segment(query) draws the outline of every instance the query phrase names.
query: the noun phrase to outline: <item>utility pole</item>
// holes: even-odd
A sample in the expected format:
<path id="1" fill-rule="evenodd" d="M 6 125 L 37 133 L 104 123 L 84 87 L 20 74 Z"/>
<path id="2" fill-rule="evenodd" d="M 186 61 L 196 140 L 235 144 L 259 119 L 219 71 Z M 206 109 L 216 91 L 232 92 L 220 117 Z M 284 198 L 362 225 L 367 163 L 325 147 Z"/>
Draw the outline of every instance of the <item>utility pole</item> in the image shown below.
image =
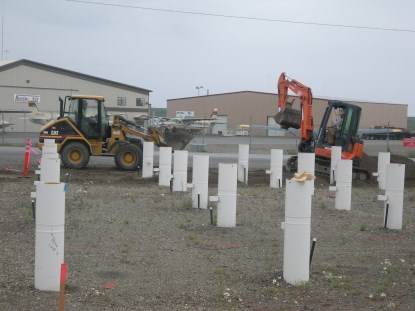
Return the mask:
<path id="1" fill-rule="evenodd" d="M 198 96 L 200 96 L 200 89 L 204 88 L 202 87 L 204 86 L 196 86 L 196 88 L 198 92 Z"/>
<path id="2" fill-rule="evenodd" d="M 387 152 L 390 152 L 389 143 L 389 139 L 390 125 L 390 121 L 388 121 L 387 128 L 387 142 L 386 140 L 387 144 Z"/>
<path id="3" fill-rule="evenodd" d="M 4 0 L 2 2 L 2 24 L 1 28 L 2 26 L 1 39 L 1 59 L 3 62 L 4 58 L 3 56 L 4 46 Z"/>

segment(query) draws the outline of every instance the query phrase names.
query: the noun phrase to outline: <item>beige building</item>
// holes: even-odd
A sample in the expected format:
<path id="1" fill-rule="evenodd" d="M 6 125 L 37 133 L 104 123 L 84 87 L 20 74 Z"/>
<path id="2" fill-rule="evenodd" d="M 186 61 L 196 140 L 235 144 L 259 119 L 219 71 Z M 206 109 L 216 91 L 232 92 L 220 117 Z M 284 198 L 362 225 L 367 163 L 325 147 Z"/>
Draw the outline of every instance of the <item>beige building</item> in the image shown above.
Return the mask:
<path id="1" fill-rule="evenodd" d="M 236 132 L 241 129 L 241 125 L 253 125 L 252 134 L 260 136 L 272 136 L 279 135 L 273 117 L 278 111 L 277 102 L 279 94 L 247 91 L 240 92 L 228 93 L 167 100 L 167 117 L 176 117 L 177 115 L 184 114 L 192 115 L 196 118 L 210 117 L 213 109 L 217 108 L 220 121 L 212 129 L 213 135 L 219 132 L 232 131 Z M 360 129 L 368 129 L 374 126 L 387 125 L 403 128 L 407 128 L 407 105 L 401 104 L 393 104 L 368 102 L 346 101 L 362 108 L 362 113 L 360 123 Z M 329 100 L 321 98 L 313 98 L 313 109 L 314 123 L 317 129 L 319 127 L 326 107 Z M 300 105 L 299 99 L 294 96 L 288 96 L 294 98 L 294 108 L 299 109 Z"/>
<path id="2" fill-rule="evenodd" d="M 6 130 L 35 132 L 39 130 L 41 125 L 30 122 L 32 116 L 31 112 L 36 111 L 36 107 L 28 107 L 28 101 L 36 102 L 39 111 L 53 117 L 59 114 L 59 97 L 63 98 L 69 95 L 101 95 L 106 99 L 105 106 L 110 114 L 124 114 L 130 119 L 148 117 L 149 105 L 149 95 L 151 91 L 146 89 L 100 78 L 23 59 L 15 61 L 0 61 L 0 119 L 13 124 Z M 24 111 L 27 113 L 17 113 Z"/>

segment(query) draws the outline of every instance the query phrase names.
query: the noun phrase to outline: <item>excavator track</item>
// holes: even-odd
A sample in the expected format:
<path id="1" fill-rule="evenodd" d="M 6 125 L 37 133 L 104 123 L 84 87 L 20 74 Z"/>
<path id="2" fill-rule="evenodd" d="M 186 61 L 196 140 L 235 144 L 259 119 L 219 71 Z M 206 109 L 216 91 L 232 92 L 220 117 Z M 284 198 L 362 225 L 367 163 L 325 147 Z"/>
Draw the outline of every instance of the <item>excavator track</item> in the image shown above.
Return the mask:
<path id="1" fill-rule="evenodd" d="M 326 177 L 330 177 L 330 160 L 323 159 L 319 158 L 316 158 L 315 167 L 315 173 Z M 371 179 L 371 173 L 368 171 L 359 167 L 353 166 L 352 171 L 353 169 L 353 180 L 362 180 L 362 181 Z M 298 160 L 298 156 L 293 156 L 288 159 L 285 168 L 287 172 L 297 172 Z"/>

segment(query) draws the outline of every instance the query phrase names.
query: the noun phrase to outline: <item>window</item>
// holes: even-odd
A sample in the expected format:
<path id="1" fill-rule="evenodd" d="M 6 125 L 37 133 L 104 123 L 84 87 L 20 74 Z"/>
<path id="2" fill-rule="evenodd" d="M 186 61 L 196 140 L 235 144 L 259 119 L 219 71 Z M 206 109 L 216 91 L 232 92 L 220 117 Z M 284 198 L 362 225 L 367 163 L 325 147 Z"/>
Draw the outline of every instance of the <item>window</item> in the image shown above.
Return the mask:
<path id="1" fill-rule="evenodd" d="M 138 106 L 143 107 L 144 105 L 144 99 L 142 98 L 136 98 L 136 106 Z"/>
<path id="2" fill-rule="evenodd" d="M 78 124 L 78 99 L 71 99 L 69 105 L 68 117 L 74 122 Z"/>
<path id="3" fill-rule="evenodd" d="M 126 106 L 126 97 L 118 97 L 117 100 L 117 106 Z"/>

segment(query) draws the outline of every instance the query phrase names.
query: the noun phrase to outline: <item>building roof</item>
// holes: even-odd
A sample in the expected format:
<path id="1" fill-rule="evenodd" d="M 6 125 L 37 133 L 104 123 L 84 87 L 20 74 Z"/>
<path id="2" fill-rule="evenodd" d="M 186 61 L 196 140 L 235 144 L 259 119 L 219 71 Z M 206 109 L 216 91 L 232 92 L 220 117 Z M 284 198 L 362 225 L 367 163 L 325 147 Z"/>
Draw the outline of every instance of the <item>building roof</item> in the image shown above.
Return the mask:
<path id="1" fill-rule="evenodd" d="M 135 92 L 146 93 L 153 92 L 150 90 L 146 89 L 105 79 L 81 73 L 65 69 L 44 64 L 24 59 L 20 59 L 22 60 L 0 61 L 0 72 L 1 72 L 20 66 L 26 66 L 67 76 L 84 80 L 105 85 L 127 90 Z"/>
<path id="2" fill-rule="evenodd" d="M 210 97 L 215 96 L 219 96 L 235 94 L 242 93 L 250 93 L 263 94 L 276 96 L 279 94 L 273 93 L 262 92 L 254 91 L 238 91 L 234 92 L 231 92 L 214 94 L 204 95 L 188 97 L 178 98 L 171 99 L 167 99 L 167 101 L 178 100 L 188 99 L 197 98 Z"/>
<path id="3" fill-rule="evenodd" d="M 333 97 L 325 96 L 313 96 L 313 99 L 318 100 L 338 100 L 346 102 L 357 103 L 365 104 L 363 103 L 373 104 L 394 105 L 409 106 L 406 104 L 393 103 L 381 102 L 377 102 L 366 100 L 349 99 Z M 217 96 L 229 95 L 233 94 L 244 93 L 263 94 L 268 95 L 278 96 L 278 93 L 261 92 L 257 91 L 250 91 L 244 90 L 246 91 L 240 91 L 223 93 L 204 95 L 188 97 L 181 98 L 167 99 L 167 101 L 181 100 L 188 99 L 199 98 Z M 292 97 L 299 97 L 296 95 L 290 94 L 287 96 Z"/>

